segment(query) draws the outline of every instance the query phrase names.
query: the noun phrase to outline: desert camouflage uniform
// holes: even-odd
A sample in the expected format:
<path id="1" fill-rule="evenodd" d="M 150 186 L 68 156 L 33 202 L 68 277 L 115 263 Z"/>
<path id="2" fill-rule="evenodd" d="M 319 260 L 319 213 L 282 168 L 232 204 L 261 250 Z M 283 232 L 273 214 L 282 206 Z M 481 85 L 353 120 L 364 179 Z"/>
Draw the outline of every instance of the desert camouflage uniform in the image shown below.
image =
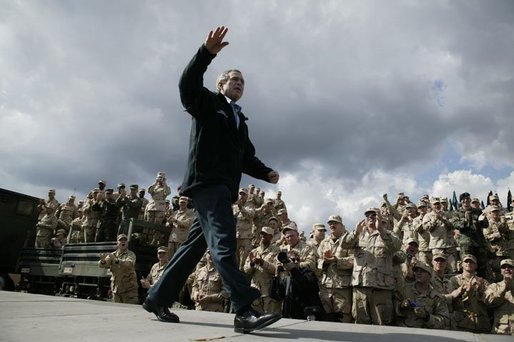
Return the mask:
<path id="1" fill-rule="evenodd" d="M 268 247 L 266 247 L 261 243 L 259 247 L 253 249 L 250 253 L 254 255 L 258 255 L 263 261 L 263 265 L 252 265 L 249 256 L 246 259 L 244 267 L 244 271 L 251 279 L 251 286 L 257 288 L 261 293 L 261 297 L 255 301 L 252 304 L 255 309 L 268 313 L 281 313 L 282 306 L 282 302 L 274 300 L 269 297 L 269 291 L 272 279 L 276 271 L 276 256 L 280 250 L 276 246 L 272 244 Z"/>
<path id="2" fill-rule="evenodd" d="M 335 314 L 343 322 L 352 322 L 352 287 L 351 287 L 353 263 L 354 263 L 353 250 L 343 248 L 341 244 L 344 235 L 342 235 L 334 241 L 331 235 L 327 237 L 320 243 L 318 250 L 319 259 L 316 267 L 321 271 L 320 288 L 320 297 L 326 312 L 330 314 Z M 338 261 L 331 263 L 324 263 L 323 258 L 325 251 L 331 251 Z"/>
<path id="3" fill-rule="evenodd" d="M 51 239 L 55 230 L 57 226 L 58 220 L 54 212 L 51 213 L 45 213 L 39 221 L 36 226 L 37 228 L 35 246 L 37 248 L 49 248 Z"/>
<path id="4" fill-rule="evenodd" d="M 176 221 L 172 226 L 168 242 L 169 256 L 172 257 L 180 246 L 186 239 L 189 233 L 190 228 L 195 218 L 195 212 L 191 209 L 187 208 L 184 210 L 178 210 L 173 212 L 172 216 Z"/>
<path id="5" fill-rule="evenodd" d="M 255 213 L 255 207 L 253 202 L 247 200 L 244 204 L 240 206 L 236 204 L 233 205 L 233 213 L 236 220 L 236 232 L 237 244 L 236 255 L 239 267 L 242 271 L 244 268 L 245 262 L 248 255 L 252 248 L 252 240 L 255 236 L 259 237 L 259 234 L 254 235 L 253 231 L 253 221 Z"/>
<path id="6" fill-rule="evenodd" d="M 486 307 L 484 300 L 484 294 L 485 290 L 489 284 L 485 279 L 483 284 L 475 288 L 473 285 L 470 291 L 465 290 L 463 294 L 457 298 L 454 298 L 452 302 L 453 310 L 452 324 L 455 324 L 455 330 L 461 330 L 479 333 L 485 333 L 490 331 L 490 325 Z M 448 291 L 451 292 L 459 287 L 463 285 L 465 286 L 477 276 L 467 278 L 463 273 L 450 278 Z"/>
<path id="7" fill-rule="evenodd" d="M 195 303 L 196 310 L 222 312 L 224 312 L 224 305 L 229 296 L 227 292 L 223 289 L 223 285 L 221 277 L 213 265 L 209 266 L 208 264 L 195 271 L 194 280 L 192 287 L 191 298 Z M 207 301 L 200 303 L 198 299 L 204 297 L 208 297 Z"/>
<path id="8" fill-rule="evenodd" d="M 494 318 L 491 333 L 514 335 L 514 281 L 510 282 L 508 287 L 503 279 L 501 282 L 494 283 L 488 286 L 485 292 L 484 299 L 485 297 L 485 302 L 489 307 L 494 308 Z"/>
<path id="9" fill-rule="evenodd" d="M 393 291 L 395 287 L 395 283 L 393 267 L 393 255 L 401 246 L 401 241 L 391 232 L 387 230 L 377 230 L 371 233 L 365 229 L 359 234 L 355 230 L 343 236 L 343 247 L 354 249 L 354 262 L 352 278 L 353 292 L 353 298 L 352 313 L 356 323 L 386 325 L 391 325 L 393 322 L 394 311 L 393 302 Z"/>
<path id="10" fill-rule="evenodd" d="M 445 298 L 436 290 L 431 287 L 427 293 L 420 293 L 416 288 L 416 283 L 406 284 L 403 293 L 403 299 L 408 299 L 418 307 L 424 308 L 429 314 L 428 319 L 425 319 L 416 315 L 411 307 L 404 309 L 399 309 L 399 318 L 397 322 L 399 326 L 406 327 L 420 328 L 437 329 L 449 329 L 449 313 Z"/>
<path id="11" fill-rule="evenodd" d="M 105 263 L 99 262 L 99 266 L 102 268 L 110 268 L 112 273 L 111 280 L 111 289 L 113 296 L 113 301 L 120 303 L 139 304 L 138 293 L 138 286 L 136 272 L 135 270 L 136 256 L 132 251 L 128 250 L 121 252 L 118 250 L 109 254 L 105 259 Z"/>

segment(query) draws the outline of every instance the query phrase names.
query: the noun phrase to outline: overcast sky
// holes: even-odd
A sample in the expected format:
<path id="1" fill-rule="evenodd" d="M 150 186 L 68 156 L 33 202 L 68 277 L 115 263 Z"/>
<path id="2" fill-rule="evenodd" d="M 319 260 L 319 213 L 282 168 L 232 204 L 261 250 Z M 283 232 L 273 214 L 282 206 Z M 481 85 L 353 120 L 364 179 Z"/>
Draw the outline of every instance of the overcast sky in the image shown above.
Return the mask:
<path id="1" fill-rule="evenodd" d="M 514 181 L 514 0 L 414 1 L 314 1 L 298 0 L 266 1 L 102 1 L 0 1 L 0 187 L 44 198 L 49 188 L 56 188 L 59 202 L 74 193 L 81 199 L 102 178 L 113 188 L 119 182 L 149 187 L 158 171 L 164 171 L 173 190 L 182 182 L 191 120 L 180 104 L 177 85 L 181 72 L 213 27 L 224 25 L 230 29 L 225 39 L 231 44 L 219 53 L 205 75 L 205 85 L 214 90 L 216 75 L 230 67 L 242 70 L 246 81 L 245 94 L 239 103 L 249 120 L 250 134 L 261 160 L 282 174 L 278 186 L 243 177 L 243 187 L 253 182 L 272 197 L 281 189 L 291 217 L 306 232 L 317 221 L 325 222 L 330 214 L 340 214 L 351 230 L 367 206 L 379 206 L 383 192 L 394 198 L 401 190 L 416 200 L 425 193 L 442 197 L 465 191 L 485 201 L 488 190 L 498 192 L 504 205 L 507 191 Z"/>

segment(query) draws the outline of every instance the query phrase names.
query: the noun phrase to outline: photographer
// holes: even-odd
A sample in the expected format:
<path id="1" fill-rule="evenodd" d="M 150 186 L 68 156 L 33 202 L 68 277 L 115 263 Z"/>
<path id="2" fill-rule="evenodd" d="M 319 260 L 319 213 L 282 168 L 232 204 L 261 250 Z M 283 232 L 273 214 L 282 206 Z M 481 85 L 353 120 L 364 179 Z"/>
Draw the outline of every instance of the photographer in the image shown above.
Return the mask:
<path id="1" fill-rule="evenodd" d="M 300 258 L 297 251 L 292 250 L 288 252 L 280 252 L 277 256 L 277 271 L 271 282 L 269 296 L 273 299 L 278 301 L 283 300 L 282 317 L 286 318 L 301 319 L 310 319 L 313 315 L 318 320 L 323 320 L 325 313 L 319 295 L 319 289 L 318 280 L 314 272 L 307 268 L 299 265 Z"/>

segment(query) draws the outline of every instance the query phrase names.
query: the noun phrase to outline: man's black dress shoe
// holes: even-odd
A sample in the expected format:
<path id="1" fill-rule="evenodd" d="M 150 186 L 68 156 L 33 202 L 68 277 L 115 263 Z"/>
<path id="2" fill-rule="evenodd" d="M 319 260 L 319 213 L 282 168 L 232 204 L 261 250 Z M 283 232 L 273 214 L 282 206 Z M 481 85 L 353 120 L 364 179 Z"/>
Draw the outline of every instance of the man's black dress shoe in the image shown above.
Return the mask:
<path id="1" fill-rule="evenodd" d="M 234 319 L 234 331 L 238 333 L 248 333 L 254 330 L 258 330 L 263 328 L 279 320 L 281 316 L 277 314 L 262 314 L 255 310 L 251 309 L 240 315 L 236 315 Z"/>
<path id="2" fill-rule="evenodd" d="M 147 311 L 151 313 L 154 313 L 159 321 L 164 322 L 179 323 L 179 317 L 176 315 L 170 312 L 167 307 L 163 306 L 161 306 L 151 300 L 147 297 L 142 305 L 143 308 Z"/>

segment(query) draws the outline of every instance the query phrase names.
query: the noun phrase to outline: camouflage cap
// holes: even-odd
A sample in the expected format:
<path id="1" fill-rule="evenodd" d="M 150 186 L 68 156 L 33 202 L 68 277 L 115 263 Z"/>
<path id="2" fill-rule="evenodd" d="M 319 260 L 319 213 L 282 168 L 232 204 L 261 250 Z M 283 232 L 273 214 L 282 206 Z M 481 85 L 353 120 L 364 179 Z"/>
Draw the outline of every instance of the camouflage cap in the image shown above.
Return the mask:
<path id="1" fill-rule="evenodd" d="M 276 216 L 271 216 L 270 218 L 269 216 L 268 222 L 271 222 L 269 221 L 274 220 L 278 223 L 279 222 L 278 218 L 274 217 Z"/>
<path id="2" fill-rule="evenodd" d="M 289 230 L 292 230 L 298 232 L 298 229 L 296 225 L 297 224 L 291 223 L 287 225 L 282 228 L 282 232 L 284 233 Z"/>
<path id="3" fill-rule="evenodd" d="M 439 200 L 441 200 L 441 203 L 448 203 L 448 198 L 447 197 L 443 197 Z"/>
<path id="4" fill-rule="evenodd" d="M 491 195 L 489 198 L 489 200 L 499 200 L 499 199 L 498 195 Z"/>
<path id="5" fill-rule="evenodd" d="M 414 203 L 410 202 L 406 205 L 405 209 L 406 208 L 412 208 L 416 209 L 417 207 Z"/>
<path id="6" fill-rule="evenodd" d="M 473 198 L 471 201 L 471 203 L 480 203 L 480 200 L 477 198 Z"/>
<path id="7" fill-rule="evenodd" d="M 144 188 L 139 188 L 139 192 L 144 192 L 147 190 Z"/>
<path id="8" fill-rule="evenodd" d="M 130 189 L 133 190 L 137 190 L 138 189 L 138 185 L 136 184 L 132 184 L 131 186 L 130 184 Z"/>
<path id="9" fill-rule="evenodd" d="M 413 268 L 413 270 L 420 269 L 424 270 L 425 272 L 432 273 L 432 268 L 427 264 L 423 262 L 419 261 L 418 260 Z"/>
<path id="10" fill-rule="evenodd" d="M 115 191 L 111 188 L 109 188 L 105 190 L 105 193 L 107 194 L 111 194 Z"/>
<path id="11" fill-rule="evenodd" d="M 502 261 L 501 259 L 500 266 L 509 265 L 513 267 L 514 267 L 514 260 L 512 259 L 503 259 Z"/>
<path id="12" fill-rule="evenodd" d="M 441 259 L 447 260 L 447 258 L 445 254 L 443 253 L 437 253 L 433 254 L 432 260 Z"/>
<path id="13" fill-rule="evenodd" d="M 286 214 L 287 214 L 287 210 L 285 209 L 282 209 L 278 210 L 277 214 L 279 215 Z"/>
<path id="14" fill-rule="evenodd" d="M 49 188 L 48 193 L 54 193 L 55 195 L 56 191 L 55 189 L 50 189 Z"/>
<path id="15" fill-rule="evenodd" d="M 432 204 L 441 203 L 440 198 L 438 197 L 432 197 L 431 202 Z"/>
<path id="16" fill-rule="evenodd" d="M 415 244 L 419 246 L 419 241 L 417 239 L 413 238 L 408 238 L 410 239 L 407 239 L 405 244 L 408 245 L 412 243 L 417 243 Z"/>
<path id="17" fill-rule="evenodd" d="M 119 234 L 117 237 L 117 241 L 119 241 L 123 239 L 128 240 L 128 238 L 126 234 Z"/>
<path id="18" fill-rule="evenodd" d="M 239 193 L 243 193 L 248 194 L 248 189 L 244 188 L 240 188 L 239 191 Z"/>
<path id="19" fill-rule="evenodd" d="M 364 215 L 368 214 L 369 213 L 375 213 L 376 215 L 377 211 L 377 208 L 373 208 L 369 207 L 371 208 L 367 208 L 364 213 Z"/>
<path id="20" fill-rule="evenodd" d="M 496 211 L 498 211 L 501 209 L 498 206 L 494 205 L 490 205 L 484 210 L 488 213 Z"/>
<path id="21" fill-rule="evenodd" d="M 475 263 L 477 263 L 477 260 L 475 256 L 470 254 L 467 254 L 463 256 L 462 261 L 471 260 Z"/>
<path id="22" fill-rule="evenodd" d="M 427 207 L 427 203 L 425 201 L 421 201 L 421 199 L 417 204 L 418 209 L 420 207 Z"/>
<path id="23" fill-rule="evenodd" d="M 262 228 L 260 233 L 263 234 L 274 235 L 275 232 L 273 228 L 265 226 L 263 227 Z"/>
<path id="24" fill-rule="evenodd" d="M 117 188 L 125 188 L 126 187 L 124 183 L 119 183 L 117 186 Z"/>
<path id="25" fill-rule="evenodd" d="M 159 246 L 157 249 L 158 254 L 159 252 L 163 252 L 167 253 L 168 252 L 168 248 L 164 246 Z"/>
<path id="26" fill-rule="evenodd" d="M 185 196 L 180 196 L 179 198 L 179 202 L 181 201 L 185 202 L 188 202 L 189 200 L 189 198 Z"/>
<path id="27" fill-rule="evenodd" d="M 98 184 L 102 184 L 106 185 L 106 181 L 102 179 L 101 178 L 98 182 Z"/>
<path id="28" fill-rule="evenodd" d="M 315 223 L 313 226 L 313 230 L 325 230 L 326 232 L 326 228 L 324 224 L 322 223 Z"/>
<path id="29" fill-rule="evenodd" d="M 342 220 L 341 216 L 337 215 L 330 215 L 327 221 L 327 223 L 333 222 L 337 222 L 342 224 L 343 223 Z"/>

